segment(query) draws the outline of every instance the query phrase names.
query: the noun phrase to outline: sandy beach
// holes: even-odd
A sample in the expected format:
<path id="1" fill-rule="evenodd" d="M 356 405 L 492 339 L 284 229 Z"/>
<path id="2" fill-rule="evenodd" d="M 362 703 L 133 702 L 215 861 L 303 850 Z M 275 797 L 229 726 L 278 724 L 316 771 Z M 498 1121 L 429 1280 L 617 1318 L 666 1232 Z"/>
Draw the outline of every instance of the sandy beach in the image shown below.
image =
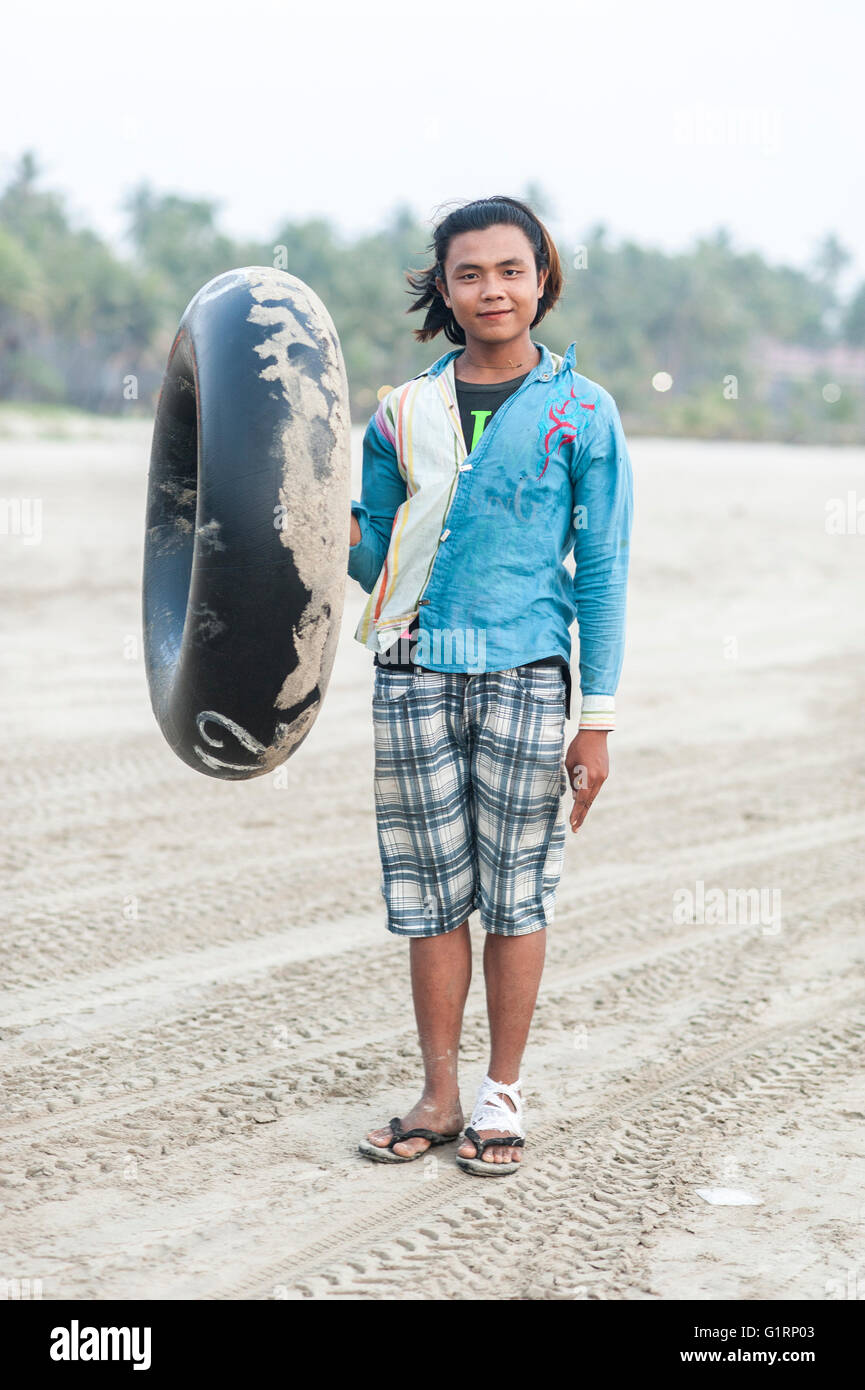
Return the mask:
<path id="1" fill-rule="evenodd" d="M 865 535 L 827 533 L 826 502 L 865 491 L 865 450 L 631 439 L 636 501 L 627 642 L 609 779 L 579 835 L 569 835 L 539 1002 L 523 1070 L 528 1136 L 522 1172 L 484 1183 L 456 1169 L 450 1148 L 398 1169 L 362 1160 L 357 1139 L 416 1101 L 421 1073 L 408 984 L 408 944 L 385 931 L 373 801 L 372 656 L 352 637 L 366 594 L 348 578 L 339 652 L 320 719 L 280 777 L 225 784 L 194 773 L 169 751 L 150 712 L 141 647 L 140 583 L 150 422 L 138 421 L 67 440 L 21 436 L 0 440 L 0 496 L 42 499 L 41 539 L 3 534 L 2 837 L 0 1280 L 36 1282 L 44 1299 L 807 1299 L 865 1296 Z M 487 1061 L 478 915 L 471 918 L 475 966 L 460 1060 L 463 1107 L 469 1110 Z M 707 1201 L 700 1191 L 734 1190 L 753 1200 L 737 1206 Z M 360 430 L 354 430 L 355 497 L 359 497 Z"/>

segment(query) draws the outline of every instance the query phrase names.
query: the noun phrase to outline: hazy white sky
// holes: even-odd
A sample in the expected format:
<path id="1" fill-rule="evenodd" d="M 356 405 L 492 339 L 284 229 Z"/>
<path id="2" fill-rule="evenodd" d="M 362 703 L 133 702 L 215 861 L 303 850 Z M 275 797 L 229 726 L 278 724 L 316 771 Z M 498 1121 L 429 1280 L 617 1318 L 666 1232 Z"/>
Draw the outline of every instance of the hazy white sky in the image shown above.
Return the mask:
<path id="1" fill-rule="evenodd" d="M 347 233 L 376 226 L 400 198 L 428 219 L 444 199 L 524 192 L 528 180 L 540 182 L 555 209 L 549 221 L 564 255 L 594 221 L 607 221 L 612 235 L 676 250 L 723 223 L 740 247 L 760 249 L 772 260 L 805 265 L 820 237 L 833 229 L 856 258 L 848 280 L 865 277 L 865 109 L 862 64 L 865 12 L 862 0 L 729 0 L 725 3 L 551 0 L 538 4 L 442 0 L 436 4 L 270 0 L 122 4 L 48 1 L 4 15 L 4 58 L 0 97 L 0 172 L 5 180 L 23 149 L 33 147 L 45 167 L 44 183 L 67 193 L 71 214 L 118 242 L 124 223 L 120 200 L 142 178 L 161 190 L 218 199 L 228 231 L 269 241 L 280 216 L 328 215 Z"/>

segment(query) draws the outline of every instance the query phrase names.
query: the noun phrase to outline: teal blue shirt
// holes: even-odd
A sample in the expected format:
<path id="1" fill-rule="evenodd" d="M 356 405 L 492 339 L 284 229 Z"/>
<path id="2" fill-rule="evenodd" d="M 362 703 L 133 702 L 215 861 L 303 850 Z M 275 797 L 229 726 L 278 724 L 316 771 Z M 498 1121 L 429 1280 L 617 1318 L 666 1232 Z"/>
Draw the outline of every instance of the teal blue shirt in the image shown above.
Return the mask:
<path id="1" fill-rule="evenodd" d="M 435 670 L 500 670 L 555 653 L 571 660 L 570 626 L 578 622 L 582 727 L 614 727 L 614 699 L 623 665 L 629 549 L 633 512 L 633 474 L 616 402 L 602 386 L 577 372 L 574 342 L 560 358 L 539 342 L 540 360 L 489 421 L 473 451 L 467 450 L 454 398 L 453 359 L 464 350 L 456 347 L 402 386 L 388 390 L 365 430 L 361 500 L 352 502 L 362 539 L 349 549 L 348 571 L 372 597 L 355 636 L 375 650 L 386 650 L 415 615 L 418 619 L 418 663 Z M 439 639 L 453 633 L 468 634 L 462 652 Z M 575 561 L 573 576 L 564 563 L 571 553 Z"/>

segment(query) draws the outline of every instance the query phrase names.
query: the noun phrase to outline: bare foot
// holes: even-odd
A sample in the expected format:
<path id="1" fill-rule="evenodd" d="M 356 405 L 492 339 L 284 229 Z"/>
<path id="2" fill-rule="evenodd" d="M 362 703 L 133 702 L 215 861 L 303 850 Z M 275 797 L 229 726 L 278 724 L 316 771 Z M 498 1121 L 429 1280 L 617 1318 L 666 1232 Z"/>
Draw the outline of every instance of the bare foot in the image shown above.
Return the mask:
<path id="1" fill-rule="evenodd" d="M 440 1103 L 422 1096 L 418 1103 L 401 1117 L 403 1129 L 425 1128 L 442 1134 L 457 1134 L 463 1127 L 464 1117 L 459 1100 Z M 431 1147 L 430 1141 L 420 1137 L 415 1137 L 393 1145 L 393 1152 L 402 1157 L 408 1157 Z M 368 1132 L 366 1137 L 372 1143 L 383 1148 L 387 1148 L 393 1136 L 388 1126 Z"/>
<path id="2" fill-rule="evenodd" d="M 497 1163 L 521 1162 L 523 1148 L 506 1145 L 490 1145 L 484 1150 L 481 1161 Z M 475 1158 L 477 1154 L 477 1147 L 473 1141 L 466 1139 L 458 1151 L 459 1155 L 468 1158 Z M 476 1131 L 482 1140 L 496 1136 L 504 1136 L 508 1131 L 496 1129 L 484 1129 Z M 510 1097 L 506 1093 L 498 1092 L 497 1094 L 511 1111 L 515 1111 L 515 1107 Z"/>

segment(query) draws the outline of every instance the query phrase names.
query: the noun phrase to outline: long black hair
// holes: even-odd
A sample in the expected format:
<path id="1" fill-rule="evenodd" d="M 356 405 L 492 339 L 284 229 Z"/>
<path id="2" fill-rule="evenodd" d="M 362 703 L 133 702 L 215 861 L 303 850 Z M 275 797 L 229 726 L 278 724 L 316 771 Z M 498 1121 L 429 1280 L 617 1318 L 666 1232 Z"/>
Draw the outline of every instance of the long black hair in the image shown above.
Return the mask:
<path id="1" fill-rule="evenodd" d="M 436 225 L 432 240 L 427 249 L 434 254 L 434 263 L 422 270 L 404 272 L 412 289 L 408 291 L 414 299 L 407 312 L 426 310 L 423 327 L 412 330 L 417 341 L 426 342 L 442 331 L 450 342 L 465 345 L 465 335 L 435 284 L 436 276 L 445 281 L 444 267 L 451 239 L 460 233 L 484 229 L 495 224 L 513 225 L 523 231 L 533 248 L 536 271 L 547 270 L 543 294 L 538 303 L 538 309 L 530 327 L 535 327 L 555 305 L 562 292 L 563 274 L 557 250 L 545 226 L 526 203 L 506 195 L 496 195 L 467 203 L 453 210 Z"/>

